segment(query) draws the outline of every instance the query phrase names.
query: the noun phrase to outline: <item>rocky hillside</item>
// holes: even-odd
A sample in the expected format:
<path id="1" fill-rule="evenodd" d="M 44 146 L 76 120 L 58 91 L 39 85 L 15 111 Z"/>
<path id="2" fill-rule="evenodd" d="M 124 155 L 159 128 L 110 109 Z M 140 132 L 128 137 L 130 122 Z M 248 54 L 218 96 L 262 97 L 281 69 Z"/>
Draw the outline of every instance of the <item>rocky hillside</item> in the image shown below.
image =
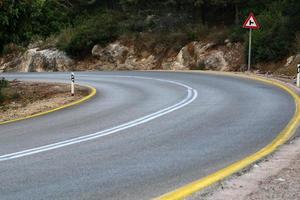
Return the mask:
<path id="1" fill-rule="evenodd" d="M 134 42 L 125 42 L 118 40 L 104 47 L 100 45 L 95 45 L 92 49 L 91 54 L 92 56 L 80 61 L 73 60 L 63 52 L 57 49 L 39 49 L 38 47 L 26 50 L 24 53 L 15 54 L 6 56 L 0 59 L 0 72 L 7 72 L 15 71 L 26 72 L 60 71 L 101 70 L 150 70 L 154 69 L 173 70 L 180 70 L 197 69 L 210 70 L 233 71 L 242 70 L 244 66 L 243 44 L 237 43 L 232 43 L 227 39 L 223 45 L 218 45 L 212 42 L 204 42 L 196 41 L 189 43 L 184 46 L 177 52 L 172 49 L 167 49 L 158 45 L 151 48 L 145 47 L 146 44 L 139 44 L 139 48 Z M 144 46 L 141 50 L 140 46 Z"/>
<path id="2" fill-rule="evenodd" d="M 288 74 L 295 74 L 295 68 L 284 67 L 286 58 L 300 52 L 300 1 L 294 0 L 243 1 L 209 0 L 191 0 L 187 1 L 171 0 L 154 0 L 150 1 L 138 0 L 49 0 L 13 1 L 5 0 L 0 3 L 0 71 L 55 71 L 78 70 L 121 70 L 144 69 L 169 69 L 173 70 L 190 69 L 207 69 L 229 71 L 243 70 L 246 62 L 244 54 L 247 50 L 248 42 L 248 30 L 241 28 L 242 24 L 250 12 L 254 12 L 262 28 L 253 32 L 253 55 L 252 60 L 256 70 Z M 32 45 L 40 41 L 45 44 L 37 45 Z M 45 45 L 48 41 L 50 45 Z"/>
<path id="3" fill-rule="evenodd" d="M 233 43 L 228 39 L 221 43 L 195 41 L 187 44 L 176 50 L 157 44 L 153 45 L 148 42 L 122 40 L 118 40 L 103 47 L 99 44 L 95 45 L 92 49 L 89 57 L 79 60 L 73 59 L 64 52 L 54 47 L 48 48 L 40 47 L 36 45 L 30 45 L 26 51 L 17 53 L 13 53 L 0 57 L 0 72 L 43 72 L 66 71 L 83 71 L 87 70 L 91 71 L 96 70 L 102 71 L 123 70 L 205 70 L 228 71 L 243 71 L 246 69 L 244 47 L 243 43 Z M 296 74 L 296 66 L 300 61 L 300 54 L 296 54 L 278 62 L 264 63 L 258 63 L 252 68 L 261 73 L 274 73 L 278 75 L 286 75 L 292 77 Z"/>
<path id="4" fill-rule="evenodd" d="M 29 49 L 24 53 L 15 54 L 7 55 L 4 57 L 0 58 L 0 72 L 42 72 L 47 71 L 51 72 L 56 71 L 67 71 L 71 70 L 74 63 L 74 61 L 68 57 L 65 53 L 56 49 L 47 49 L 41 50 L 38 48 L 32 48 L 34 49 Z"/>

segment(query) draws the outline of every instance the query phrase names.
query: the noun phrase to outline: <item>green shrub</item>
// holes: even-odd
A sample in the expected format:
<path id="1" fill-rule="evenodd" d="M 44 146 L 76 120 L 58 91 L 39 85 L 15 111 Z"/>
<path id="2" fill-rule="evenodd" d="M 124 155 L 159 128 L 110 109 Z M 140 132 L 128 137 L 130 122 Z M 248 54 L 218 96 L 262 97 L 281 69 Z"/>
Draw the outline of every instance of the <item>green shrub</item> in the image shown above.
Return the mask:
<path id="1" fill-rule="evenodd" d="M 275 2 L 273 6 L 271 6 L 269 10 L 263 12 L 258 18 L 262 26 L 260 30 L 253 31 L 253 47 L 252 45 L 253 59 L 254 63 L 261 62 L 275 61 L 279 61 L 290 53 L 293 45 L 294 40 L 294 33 L 288 28 L 289 24 L 289 17 L 284 15 L 282 11 L 283 5 Z"/>
<path id="2" fill-rule="evenodd" d="M 8 87 L 8 81 L 4 79 L 6 78 L 1 78 L 0 81 L 0 104 L 2 104 L 5 99 L 5 97 L 3 93 L 3 89 L 7 87 Z"/>
<path id="3" fill-rule="evenodd" d="M 118 21 L 118 15 L 116 15 L 112 12 L 102 12 L 102 13 L 89 17 L 85 20 L 77 25 L 73 28 L 64 29 L 66 30 L 62 34 L 58 43 L 58 47 L 63 50 L 67 52 L 70 56 L 75 57 L 80 57 L 88 55 L 91 51 L 92 47 L 96 44 L 105 45 L 115 40 L 119 36 Z"/>
<path id="4" fill-rule="evenodd" d="M 291 41 L 288 30 L 285 27 L 282 21 L 277 24 L 273 25 L 275 26 L 271 28 L 266 28 L 259 31 L 254 32 L 253 37 L 253 47 L 252 45 L 253 56 L 254 62 L 258 62 L 265 61 L 263 62 L 273 61 L 277 61 L 281 59 L 285 56 L 290 52 L 291 45 Z"/>
<path id="5" fill-rule="evenodd" d="M 190 41 L 203 40 L 203 38 L 206 38 L 209 33 L 210 32 L 208 27 L 204 25 L 200 24 L 189 24 L 185 26 L 182 26 L 181 31 L 187 35 L 187 39 Z"/>
<path id="6" fill-rule="evenodd" d="M 10 43 L 6 45 L 3 47 L 3 54 L 8 54 L 15 53 L 24 52 L 25 50 L 26 49 L 22 47 L 13 43 Z"/>
<path id="7" fill-rule="evenodd" d="M 1 78 L 0 81 L 0 89 L 8 87 L 8 82 L 5 78 Z"/>
<path id="8" fill-rule="evenodd" d="M 241 28 L 241 26 L 234 26 L 231 30 L 229 36 L 230 41 L 233 42 L 244 42 L 246 37 L 246 31 L 247 33 L 246 29 Z"/>
<path id="9" fill-rule="evenodd" d="M 297 32 L 295 41 L 294 50 L 295 48 L 294 53 L 300 53 L 300 32 Z"/>

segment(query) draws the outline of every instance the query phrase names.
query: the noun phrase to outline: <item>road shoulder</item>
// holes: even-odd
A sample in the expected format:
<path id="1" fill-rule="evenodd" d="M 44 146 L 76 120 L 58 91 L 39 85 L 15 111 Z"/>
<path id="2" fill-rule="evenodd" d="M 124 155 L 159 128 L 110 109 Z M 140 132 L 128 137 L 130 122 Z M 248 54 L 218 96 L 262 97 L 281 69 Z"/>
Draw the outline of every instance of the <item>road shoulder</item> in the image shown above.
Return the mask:
<path id="1" fill-rule="evenodd" d="M 300 178 L 300 138 L 296 138 L 283 146 L 275 153 L 265 158 L 261 161 L 225 180 L 187 198 L 189 200 L 201 199 L 202 200 L 225 200 L 229 199 L 246 200 L 271 200 L 275 199 L 279 200 L 294 199 L 300 199 L 300 184 L 299 186 Z"/>
<path id="2" fill-rule="evenodd" d="M 9 88 L 7 88 L 7 94 L 11 93 L 12 98 L 10 98 L 0 106 L 1 113 L 0 120 L 0 125 L 14 122 L 30 118 L 39 116 L 53 112 L 70 106 L 78 104 L 92 97 L 96 94 L 96 89 L 89 86 L 76 85 L 75 88 L 76 93 L 73 97 L 70 92 L 70 84 L 54 83 L 33 82 L 29 82 L 17 81 L 16 80 L 11 82 Z"/>

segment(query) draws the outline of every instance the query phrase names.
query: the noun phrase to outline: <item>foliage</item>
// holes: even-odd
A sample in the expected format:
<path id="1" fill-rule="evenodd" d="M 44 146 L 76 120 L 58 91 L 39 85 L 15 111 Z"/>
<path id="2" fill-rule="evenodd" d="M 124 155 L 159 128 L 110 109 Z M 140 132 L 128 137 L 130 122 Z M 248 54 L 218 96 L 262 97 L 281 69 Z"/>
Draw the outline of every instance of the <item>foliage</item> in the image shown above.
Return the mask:
<path id="1" fill-rule="evenodd" d="M 300 53 L 300 32 L 297 32 L 296 35 L 295 43 L 294 47 L 295 51 L 293 52 L 298 53 Z"/>
<path id="2" fill-rule="evenodd" d="M 159 39 L 162 44 L 171 44 L 175 39 L 182 40 L 176 44 L 197 40 L 202 40 L 209 37 L 218 43 L 222 43 L 227 36 L 234 42 L 247 42 L 247 31 L 241 28 L 242 23 L 251 10 L 255 13 L 262 25 L 262 29 L 253 33 L 253 53 L 255 62 L 278 60 L 289 54 L 299 50 L 292 50 L 299 42 L 299 38 L 295 34 L 300 31 L 300 0 L 266 0 L 262 1 L 252 0 L 156 0 L 149 1 L 145 0 L 0 0 L 0 6 L 0 54 L 6 45 L 11 43 L 25 47 L 35 38 L 45 38 L 58 36 L 58 47 L 74 57 L 82 57 L 89 54 L 93 45 L 97 43 L 104 45 L 124 35 L 137 35 L 141 32 L 155 35 L 162 34 Z M 225 27 L 226 33 L 219 32 L 213 27 Z"/>
<path id="3" fill-rule="evenodd" d="M 235 26 L 231 27 L 231 28 L 229 36 L 230 41 L 235 42 L 243 42 L 245 41 L 246 31 L 247 30 L 243 29 L 239 26 Z"/>
<path id="4" fill-rule="evenodd" d="M 293 44 L 295 40 L 295 32 L 290 27 L 290 22 L 293 18 L 285 14 L 285 10 L 290 1 L 282 1 L 280 2 L 273 2 L 269 7 L 269 9 L 261 13 L 258 18 L 262 25 L 262 29 L 258 31 L 254 31 L 253 38 L 253 56 L 254 62 L 258 62 L 277 61 L 281 59 L 287 55 L 293 50 Z"/>
<path id="5" fill-rule="evenodd" d="M 2 52 L 5 45 L 9 43 L 14 43 L 23 45 L 27 45 L 33 36 L 38 35 L 46 37 L 52 34 L 52 33 L 60 31 L 62 25 L 68 22 L 67 14 L 68 12 L 65 7 L 61 7 L 57 0 L 2 0 L 0 3 L 0 53 Z"/>
<path id="6" fill-rule="evenodd" d="M 58 43 L 60 48 L 65 51 L 70 55 L 77 57 L 80 57 L 88 54 L 93 46 L 96 44 L 105 45 L 110 42 L 116 39 L 118 35 L 118 15 L 110 12 L 103 11 L 96 15 L 89 16 L 83 20 L 79 19 L 84 22 L 81 23 L 74 28 L 70 28 L 65 30 L 64 35 Z M 66 33 L 71 33 L 67 36 L 66 38 Z"/>
<path id="7" fill-rule="evenodd" d="M 3 89 L 7 87 L 8 87 L 8 82 L 9 81 L 5 80 L 5 78 L 1 78 L 0 81 L 0 104 L 2 104 L 2 103 L 5 99 L 5 97 L 3 93 Z"/>

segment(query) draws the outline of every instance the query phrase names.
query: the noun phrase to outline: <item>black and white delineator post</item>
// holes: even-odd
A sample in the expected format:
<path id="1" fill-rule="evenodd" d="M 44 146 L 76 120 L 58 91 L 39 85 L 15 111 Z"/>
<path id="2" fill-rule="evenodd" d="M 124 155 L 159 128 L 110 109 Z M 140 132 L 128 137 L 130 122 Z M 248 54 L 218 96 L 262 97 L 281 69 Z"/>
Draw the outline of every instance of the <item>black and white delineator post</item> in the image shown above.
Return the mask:
<path id="1" fill-rule="evenodd" d="M 297 87 L 300 87 L 300 64 L 298 64 L 297 67 Z"/>
<path id="2" fill-rule="evenodd" d="M 74 96 L 75 92 L 75 84 L 74 86 L 75 82 L 75 76 L 73 72 L 71 74 L 71 95 Z"/>
<path id="3" fill-rule="evenodd" d="M 252 37 L 252 32 L 253 28 L 255 30 L 260 29 L 260 25 L 252 12 L 251 12 L 246 20 L 243 25 L 243 28 L 249 29 L 249 42 L 248 59 L 248 71 L 252 70 L 251 69 L 251 53 Z"/>

